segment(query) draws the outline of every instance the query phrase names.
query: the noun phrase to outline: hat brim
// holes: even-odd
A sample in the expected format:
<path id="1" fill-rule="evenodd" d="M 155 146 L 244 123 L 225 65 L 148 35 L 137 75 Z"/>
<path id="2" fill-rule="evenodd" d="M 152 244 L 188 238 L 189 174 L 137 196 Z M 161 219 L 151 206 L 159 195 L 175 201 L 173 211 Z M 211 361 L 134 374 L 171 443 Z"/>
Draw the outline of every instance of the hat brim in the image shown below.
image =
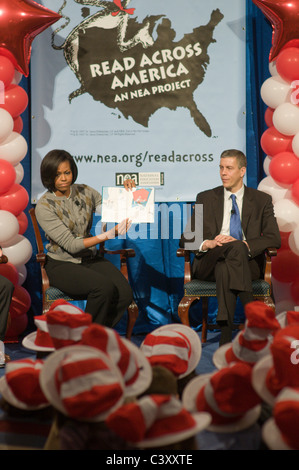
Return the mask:
<path id="1" fill-rule="evenodd" d="M 225 424 L 219 425 L 215 425 L 211 423 L 207 428 L 208 431 L 223 433 L 231 433 L 240 431 L 246 429 L 256 422 L 260 414 L 262 406 L 258 405 L 251 409 L 243 415 L 236 421 L 232 423 Z M 182 397 L 183 406 L 190 412 L 198 412 L 196 405 L 196 398 L 199 392 L 208 382 L 213 373 L 204 374 L 191 380 L 184 389 Z"/>
<path id="2" fill-rule="evenodd" d="M 286 316 L 287 312 L 285 311 L 286 312 L 282 312 L 276 316 L 276 320 L 278 321 L 281 326 L 281 328 L 285 328 L 287 325 L 287 318 Z"/>
<path id="3" fill-rule="evenodd" d="M 131 354 L 133 354 L 137 362 L 139 369 L 139 375 L 136 381 L 132 384 L 127 386 L 125 385 L 125 394 L 127 398 L 130 397 L 136 396 L 140 394 L 146 390 L 150 386 L 152 379 L 152 369 L 151 365 L 148 360 L 139 348 L 134 344 L 130 341 L 124 338 L 121 338 L 125 345 L 129 350 Z"/>
<path id="4" fill-rule="evenodd" d="M 266 385 L 266 380 L 267 374 L 270 369 L 273 365 L 273 360 L 271 355 L 268 355 L 258 361 L 254 366 L 252 370 L 252 385 L 257 393 L 265 402 L 271 406 L 274 406 L 275 400 L 276 397 L 270 392 Z"/>
<path id="5" fill-rule="evenodd" d="M 195 419 L 195 424 L 193 428 L 180 432 L 167 434 L 156 438 L 148 439 L 132 444 L 138 448 L 145 448 L 160 447 L 165 445 L 169 445 L 189 438 L 206 429 L 211 421 L 211 414 L 204 412 L 197 412 L 191 416 Z"/>
<path id="6" fill-rule="evenodd" d="M 27 404 L 20 401 L 13 395 L 8 386 L 5 376 L 0 377 L 0 393 L 7 403 L 8 403 L 16 408 L 24 410 L 32 411 L 46 408 L 50 406 L 50 403 L 46 403 L 39 405 L 33 406 L 27 405 Z"/>
<path id="7" fill-rule="evenodd" d="M 69 414 L 64 405 L 57 390 L 55 377 L 57 369 L 62 360 L 72 352 L 84 353 L 88 352 L 92 353 L 96 357 L 103 359 L 115 373 L 119 380 L 119 382 L 124 387 L 122 375 L 119 370 L 108 357 L 106 354 L 94 347 L 82 345 L 76 345 L 72 346 L 68 346 L 54 351 L 45 359 L 40 375 L 40 385 L 44 394 L 53 407 L 64 414 L 68 416 Z M 115 405 L 105 412 L 90 419 L 82 420 L 88 422 L 96 422 L 103 421 L 107 416 L 110 413 L 123 403 L 123 399 L 120 399 Z"/>
<path id="8" fill-rule="evenodd" d="M 226 359 L 226 353 L 232 346 L 232 342 L 224 344 L 217 349 L 214 353 L 212 358 L 213 362 L 217 369 L 221 369 L 228 366 L 229 364 Z"/>
<path id="9" fill-rule="evenodd" d="M 262 437 L 267 446 L 272 450 L 293 450 L 292 448 L 288 446 L 282 438 L 281 432 L 280 431 L 275 422 L 275 419 L 272 417 L 270 417 L 263 426 L 262 431 Z"/>
<path id="10" fill-rule="evenodd" d="M 55 350 L 55 348 L 39 346 L 35 344 L 35 342 L 37 333 L 36 331 L 32 333 L 23 338 L 22 342 L 22 346 L 28 349 L 36 351 L 51 352 Z"/>
<path id="11" fill-rule="evenodd" d="M 179 323 L 172 323 L 174 324 L 169 324 L 159 327 L 152 332 L 153 334 L 157 332 L 158 333 L 165 331 L 166 332 L 170 330 L 179 332 L 188 337 L 191 344 L 191 353 L 186 371 L 178 376 L 179 379 L 185 377 L 195 370 L 200 360 L 202 352 L 202 348 L 201 341 L 198 334 L 190 327 Z"/>

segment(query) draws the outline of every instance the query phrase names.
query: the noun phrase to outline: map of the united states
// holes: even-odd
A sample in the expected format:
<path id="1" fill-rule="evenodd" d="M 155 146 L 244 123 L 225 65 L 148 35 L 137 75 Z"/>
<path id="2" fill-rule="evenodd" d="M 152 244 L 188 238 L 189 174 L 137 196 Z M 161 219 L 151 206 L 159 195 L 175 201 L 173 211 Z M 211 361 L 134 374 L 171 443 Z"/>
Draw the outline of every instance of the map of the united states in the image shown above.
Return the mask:
<path id="1" fill-rule="evenodd" d="M 82 31 L 79 35 L 78 62 L 81 79 L 82 90 L 92 96 L 94 100 L 99 101 L 109 108 L 114 109 L 126 118 L 130 117 L 137 123 L 147 128 L 151 117 L 157 111 L 165 107 L 171 110 L 175 110 L 179 107 L 187 108 L 195 124 L 206 136 L 210 137 L 212 133 L 210 126 L 205 117 L 200 110 L 200 103 L 196 103 L 193 96 L 195 91 L 204 80 L 207 68 L 210 63 L 210 57 L 208 53 L 209 46 L 216 42 L 214 38 L 214 30 L 223 18 L 223 14 L 217 8 L 211 14 L 209 22 L 186 33 L 179 41 L 175 41 L 176 33 L 172 28 L 170 20 L 163 15 L 157 16 L 148 16 L 141 24 L 134 18 L 129 19 L 126 34 L 128 38 L 133 37 L 149 21 L 149 31 L 151 35 L 156 25 L 156 37 L 151 46 L 144 48 L 140 43 L 124 52 L 120 50 L 117 40 L 117 30 L 92 27 Z"/>

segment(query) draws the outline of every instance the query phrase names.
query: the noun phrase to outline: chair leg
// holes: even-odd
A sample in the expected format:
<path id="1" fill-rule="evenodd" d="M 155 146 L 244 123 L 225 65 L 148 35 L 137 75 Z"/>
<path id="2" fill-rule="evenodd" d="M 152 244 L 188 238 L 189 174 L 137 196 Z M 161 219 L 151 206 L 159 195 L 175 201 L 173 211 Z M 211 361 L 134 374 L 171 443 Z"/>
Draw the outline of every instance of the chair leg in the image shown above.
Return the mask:
<path id="1" fill-rule="evenodd" d="M 189 310 L 193 302 L 199 300 L 199 298 L 195 297 L 187 297 L 187 296 L 182 298 L 179 304 L 178 309 L 178 315 L 184 325 L 190 326 L 189 317 Z"/>
<path id="2" fill-rule="evenodd" d="M 209 298 L 207 297 L 202 297 L 202 340 L 201 338 L 202 343 L 205 343 L 207 340 L 207 336 L 208 318 L 208 304 Z"/>
<path id="3" fill-rule="evenodd" d="M 136 301 L 132 301 L 132 302 L 128 308 L 127 310 L 128 314 L 127 326 L 126 331 L 126 338 L 130 340 L 132 335 L 133 329 L 136 321 L 138 317 L 139 312 L 137 304 L 134 302 Z"/>

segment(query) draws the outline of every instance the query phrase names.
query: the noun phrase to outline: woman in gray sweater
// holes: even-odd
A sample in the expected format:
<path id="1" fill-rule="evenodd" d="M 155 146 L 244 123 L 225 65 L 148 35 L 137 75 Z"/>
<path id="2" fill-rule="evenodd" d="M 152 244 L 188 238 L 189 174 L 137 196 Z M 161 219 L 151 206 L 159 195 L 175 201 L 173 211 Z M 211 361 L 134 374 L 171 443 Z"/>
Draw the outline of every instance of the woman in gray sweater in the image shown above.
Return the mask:
<path id="1" fill-rule="evenodd" d="M 112 229 L 99 235 L 92 236 L 90 232 L 92 226 L 93 214 L 101 203 L 101 194 L 92 188 L 84 184 L 75 184 L 78 173 L 76 164 L 72 156 L 64 150 L 52 150 L 43 159 L 41 165 L 41 180 L 47 191 L 39 200 L 36 206 L 36 217 L 49 242 L 46 247 L 47 251 L 47 262 L 45 266 L 51 286 L 56 287 L 73 297 L 87 298 L 86 311 L 92 315 L 94 322 L 111 327 L 117 324 L 132 301 L 132 291 L 127 281 L 118 269 L 109 261 L 100 255 L 97 248 L 98 244 L 104 241 L 126 233 L 130 226 L 130 221 L 126 219 Z"/>

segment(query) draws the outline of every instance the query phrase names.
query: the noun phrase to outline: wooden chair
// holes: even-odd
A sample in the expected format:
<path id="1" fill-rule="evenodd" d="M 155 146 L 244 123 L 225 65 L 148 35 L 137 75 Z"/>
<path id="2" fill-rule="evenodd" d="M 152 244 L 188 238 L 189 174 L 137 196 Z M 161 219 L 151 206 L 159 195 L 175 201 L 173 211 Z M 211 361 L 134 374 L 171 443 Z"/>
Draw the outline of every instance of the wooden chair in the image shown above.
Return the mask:
<path id="1" fill-rule="evenodd" d="M 36 217 L 34 208 L 30 208 L 29 212 L 34 230 L 37 248 L 36 260 L 40 265 L 42 285 L 42 311 L 44 315 L 49 310 L 51 303 L 60 298 L 73 303 L 76 300 L 67 295 L 55 287 L 50 286 L 48 277 L 45 269 L 46 255 L 39 226 Z M 127 259 L 135 256 L 135 251 L 132 249 L 106 250 L 103 242 L 100 246 L 100 250 L 103 255 L 106 254 L 116 255 L 120 256 L 120 270 L 128 281 L 128 276 Z M 133 300 L 127 310 L 128 316 L 126 331 L 126 335 L 127 339 L 131 339 L 132 332 L 139 313 L 137 305 L 134 300 Z"/>
<path id="2" fill-rule="evenodd" d="M 177 251 L 177 257 L 184 257 L 184 296 L 181 300 L 178 307 L 178 315 L 183 324 L 190 326 L 189 315 L 189 310 L 192 304 L 202 300 L 202 342 L 205 343 L 207 338 L 207 329 L 213 326 L 208 324 L 208 302 L 210 297 L 216 297 L 216 282 L 202 281 L 196 279 L 192 279 L 191 270 L 191 262 L 190 251 L 179 248 Z M 265 263 L 264 278 L 252 282 L 253 290 L 253 295 L 256 300 L 261 300 L 274 309 L 274 302 L 272 296 L 271 265 L 271 258 L 277 255 L 277 250 L 274 248 L 268 248 L 265 252 Z M 235 328 L 243 329 L 244 324 L 234 325 Z"/>

